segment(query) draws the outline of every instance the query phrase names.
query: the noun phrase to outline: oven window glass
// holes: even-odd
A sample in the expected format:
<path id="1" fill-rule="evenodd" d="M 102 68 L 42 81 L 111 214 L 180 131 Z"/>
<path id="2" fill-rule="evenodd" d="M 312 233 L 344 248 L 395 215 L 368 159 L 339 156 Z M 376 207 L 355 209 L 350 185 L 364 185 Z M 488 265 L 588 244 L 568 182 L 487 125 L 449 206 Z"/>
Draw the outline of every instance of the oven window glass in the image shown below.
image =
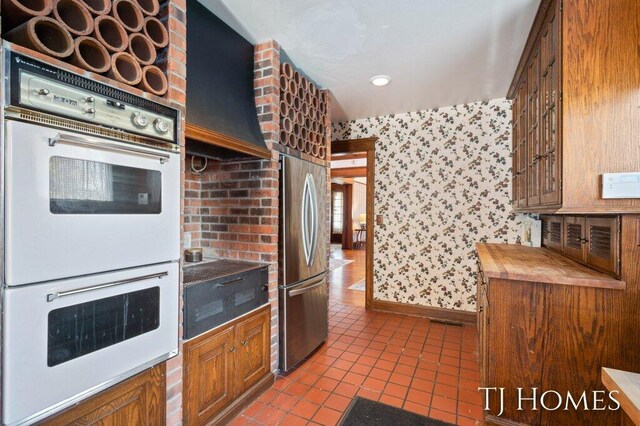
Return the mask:
<path id="1" fill-rule="evenodd" d="M 54 214 L 157 214 L 161 213 L 161 172 L 156 170 L 149 170 L 78 159 L 62 157 L 51 157 L 50 162 L 50 211 Z"/>
<path id="2" fill-rule="evenodd" d="M 48 314 L 48 366 L 54 366 L 138 336 L 158 328 L 160 321 L 160 301 L 160 287 L 154 287 L 146 289 L 87 302 L 54 310 Z"/>

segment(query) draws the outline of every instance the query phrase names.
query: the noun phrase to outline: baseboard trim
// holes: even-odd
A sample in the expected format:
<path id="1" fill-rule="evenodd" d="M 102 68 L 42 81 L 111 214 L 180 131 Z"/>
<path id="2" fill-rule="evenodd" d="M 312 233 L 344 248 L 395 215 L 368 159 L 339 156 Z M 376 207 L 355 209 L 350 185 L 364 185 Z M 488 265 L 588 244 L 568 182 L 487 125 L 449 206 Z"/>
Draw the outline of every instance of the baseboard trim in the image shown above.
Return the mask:
<path id="1" fill-rule="evenodd" d="M 275 381 L 275 374 L 272 372 L 267 375 L 250 389 L 233 401 L 230 405 L 225 408 L 212 420 L 207 424 L 214 425 L 225 425 L 231 422 L 242 410 L 248 406 L 262 394 L 272 386 Z"/>
<path id="2" fill-rule="evenodd" d="M 526 424 L 521 423 L 498 417 L 491 415 L 487 415 L 485 418 L 485 424 L 489 425 L 502 426 L 526 426 Z"/>
<path id="3" fill-rule="evenodd" d="M 475 312 L 463 311 L 434 307 L 403 303 L 379 300 L 374 299 L 372 302 L 372 310 L 376 311 L 393 313 L 417 316 L 440 320 L 449 322 L 475 325 L 477 316 Z"/>

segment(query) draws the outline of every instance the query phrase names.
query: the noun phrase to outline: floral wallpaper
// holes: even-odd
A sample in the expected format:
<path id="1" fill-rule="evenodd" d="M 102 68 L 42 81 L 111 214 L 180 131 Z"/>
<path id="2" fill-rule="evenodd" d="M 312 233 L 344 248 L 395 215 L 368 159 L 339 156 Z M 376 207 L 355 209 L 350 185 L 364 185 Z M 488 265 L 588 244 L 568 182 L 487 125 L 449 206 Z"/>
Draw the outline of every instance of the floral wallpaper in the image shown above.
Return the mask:
<path id="1" fill-rule="evenodd" d="M 431 110 L 356 120 L 334 124 L 332 139 L 352 139 L 376 136 L 375 213 L 383 216 L 384 224 L 375 227 L 374 282 L 374 298 L 384 300 L 469 311 L 475 309 L 476 261 L 475 242 L 517 242 L 520 226 L 519 220 L 509 213 L 510 185 L 511 108 L 509 100 L 500 99 Z"/>

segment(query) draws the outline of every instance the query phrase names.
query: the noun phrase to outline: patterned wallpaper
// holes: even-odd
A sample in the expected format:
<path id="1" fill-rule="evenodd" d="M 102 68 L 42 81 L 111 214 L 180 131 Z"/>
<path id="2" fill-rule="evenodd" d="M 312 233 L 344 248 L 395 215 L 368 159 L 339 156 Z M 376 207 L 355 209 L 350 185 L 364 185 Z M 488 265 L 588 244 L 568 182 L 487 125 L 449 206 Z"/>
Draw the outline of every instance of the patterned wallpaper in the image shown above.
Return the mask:
<path id="1" fill-rule="evenodd" d="M 462 310 L 475 310 L 476 242 L 517 242 L 520 224 L 518 219 L 509 213 L 510 185 L 511 106 L 509 101 L 500 99 L 431 110 L 364 119 L 334 124 L 332 138 L 336 140 L 377 136 L 376 153 L 375 212 L 384 217 L 384 225 L 375 225 L 374 298 L 384 300 Z"/>

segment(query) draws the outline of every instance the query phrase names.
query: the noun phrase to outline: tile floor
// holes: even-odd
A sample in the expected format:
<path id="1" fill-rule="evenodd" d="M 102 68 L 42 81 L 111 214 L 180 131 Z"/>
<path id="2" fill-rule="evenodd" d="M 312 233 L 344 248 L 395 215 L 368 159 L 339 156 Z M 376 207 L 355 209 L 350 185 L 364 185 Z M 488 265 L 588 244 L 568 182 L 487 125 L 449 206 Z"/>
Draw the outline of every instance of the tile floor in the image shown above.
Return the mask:
<path id="1" fill-rule="evenodd" d="M 358 395 L 458 425 L 481 425 L 482 411 L 481 398 L 477 388 L 479 384 L 479 367 L 477 361 L 477 336 L 475 326 L 460 327 L 429 322 L 429 319 L 391 314 L 366 312 L 362 307 L 332 303 L 330 310 L 330 325 L 328 342 L 298 369 L 286 377 L 279 377 L 272 387 L 234 419 L 232 425 L 284 425 L 289 426 L 313 424 L 336 425 L 354 396 Z"/>

